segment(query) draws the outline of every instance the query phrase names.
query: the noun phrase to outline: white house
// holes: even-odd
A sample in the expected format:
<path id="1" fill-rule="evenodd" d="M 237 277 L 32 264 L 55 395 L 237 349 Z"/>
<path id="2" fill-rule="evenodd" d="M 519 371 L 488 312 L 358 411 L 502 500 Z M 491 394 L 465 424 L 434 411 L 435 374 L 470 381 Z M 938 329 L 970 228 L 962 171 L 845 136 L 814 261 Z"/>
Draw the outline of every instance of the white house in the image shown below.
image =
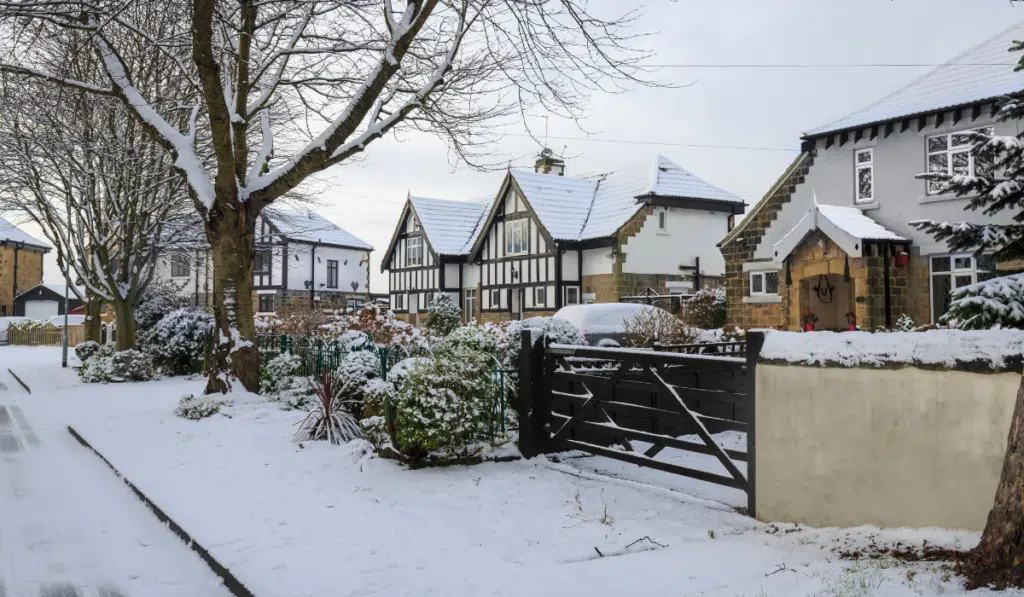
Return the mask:
<path id="1" fill-rule="evenodd" d="M 308 208 L 273 207 L 265 210 L 258 219 L 256 227 L 256 253 L 253 270 L 254 282 L 254 306 L 257 314 L 271 314 L 288 305 L 305 304 L 324 309 L 338 309 L 369 299 L 369 258 L 372 246 Z M 175 283 L 196 307 L 208 306 L 213 294 L 212 266 L 208 247 L 203 239 L 190 244 L 178 242 L 180 247 L 160 258 L 154 277 Z"/>
<path id="2" fill-rule="evenodd" d="M 565 175 L 565 163 L 546 150 L 537 161 L 534 170 L 508 170 L 494 199 L 484 204 L 410 198 L 381 267 L 390 271 L 392 308 L 413 318 L 431 292 L 460 290 L 464 315 L 481 320 L 499 320 L 551 313 L 564 305 L 586 302 L 614 302 L 649 290 L 661 294 L 681 293 L 725 275 L 724 261 L 715 244 L 728 231 L 734 215 L 743 212 L 743 200 L 703 180 L 662 155 L 645 162 L 574 177 Z M 421 265 L 409 265 L 421 262 L 415 239 L 421 235 L 427 248 Z"/>

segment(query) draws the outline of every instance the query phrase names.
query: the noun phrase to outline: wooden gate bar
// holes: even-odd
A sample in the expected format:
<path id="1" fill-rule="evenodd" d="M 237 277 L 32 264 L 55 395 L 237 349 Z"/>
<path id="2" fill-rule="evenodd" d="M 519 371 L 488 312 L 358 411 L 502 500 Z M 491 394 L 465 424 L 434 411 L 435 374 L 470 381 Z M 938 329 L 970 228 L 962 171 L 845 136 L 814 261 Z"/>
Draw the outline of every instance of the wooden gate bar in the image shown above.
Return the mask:
<path id="1" fill-rule="evenodd" d="M 750 400 L 746 392 L 693 387 L 677 384 L 668 384 L 674 387 L 685 390 L 687 394 L 692 394 L 696 397 L 739 403 L 746 403 Z M 594 383 L 603 384 L 609 378 L 598 375 L 572 371 L 556 370 L 554 375 L 556 379 L 581 383 Z M 651 382 L 632 379 L 624 379 L 618 382 L 617 387 L 623 390 L 632 391 L 647 391 L 653 393 L 660 393 L 660 388 Z"/>
<path id="2" fill-rule="evenodd" d="M 634 440 L 658 444 L 668 447 L 709 455 L 714 455 L 714 451 L 706 445 L 694 442 L 619 426 L 614 426 L 604 423 L 581 420 L 576 420 L 573 424 L 579 428 L 589 430 L 608 435 L 624 435 Z M 747 453 L 723 448 L 723 451 L 735 460 L 746 461 Z M 552 413 L 552 418 L 563 419 L 571 419 L 568 415 Z"/>
<path id="3" fill-rule="evenodd" d="M 566 440 L 566 444 L 570 447 L 645 467 L 686 476 L 700 480 L 739 489 L 744 489 L 743 485 L 739 484 L 734 478 L 657 460 L 634 452 L 624 452 L 590 443 L 573 440 Z"/>

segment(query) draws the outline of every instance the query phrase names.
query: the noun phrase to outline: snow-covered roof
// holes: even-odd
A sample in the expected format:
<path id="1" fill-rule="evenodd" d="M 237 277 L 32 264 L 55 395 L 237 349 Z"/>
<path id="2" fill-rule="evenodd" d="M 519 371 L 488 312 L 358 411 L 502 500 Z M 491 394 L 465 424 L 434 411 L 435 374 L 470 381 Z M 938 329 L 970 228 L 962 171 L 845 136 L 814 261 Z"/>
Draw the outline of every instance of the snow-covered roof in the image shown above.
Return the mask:
<path id="1" fill-rule="evenodd" d="M 36 238 L 26 233 L 1 217 L 0 220 L 0 243 L 7 241 L 13 243 L 24 243 L 33 247 L 43 249 L 50 249 L 51 245 L 47 242 Z"/>
<path id="2" fill-rule="evenodd" d="M 638 211 L 644 197 L 657 197 L 694 199 L 742 204 L 742 199 L 702 179 L 660 154 L 652 160 L 616 167 L 575 177 L 542 174 L 527 170 L 511 170 L 510 173 L 545 228 L 556 240 L 582 240 L 612 236 Z"/>
<path id="3" fill-rule="evenodd" d="M 819 230 L 835 242 L 849 255 L 860 256 L 864 241 L 909 242 L 906 238 L 884 227 L 864 214 L 861 210 L 854 207 L 818 204 L 815 198 L 810 209 L 773 247 L 775 262 L 781 262 L 796 249 L 810 231 Z"/>
<path id="4" fill-rule="evenodd" d="M 432 248 L 436 253 L 444 255 L 462 255 L 468 253 L 481 228 L 481 222 L 491 201 L 459 201 L 411 196 L 409 199 Z"/>
<path id="5" fill-rule="evenodd" d="M 808 137 L 868 125 L 997 98 L 1024 89 L 1024 71 L 1015 72 L 1016 56 L 1007 52 L 1015 39 L 1024 39 L 1024 22 L 1020 22 L 966 51 L 941 66 L 935 68 L 883 98 L 856 112 L 807 132 Z"/>
<path id="6" fill-rule="evenodd" d="M 19 296 L 24 296 L 41 287 L 43 287 L 60 296 L 63 296 L 65 291 L 65 285 L 60 283 L 43 283 L 37 285 L 30 289 L 20 294 Z M 86 291 L 84 287 L 71 286 L 70 289 L 71 294 L 70 298 L 73 299 L 85 300 Z"/>
<path id="7" fill-rule="evenodd" d="M 293 241 L 312 243 L 319 243 L 372 251 L 373 247 L 368 243 L 346 231 L 309 208 L 303 207 L 269 207 L 263 213 L 264 217 L 277 229 L 281 236 Z"/>

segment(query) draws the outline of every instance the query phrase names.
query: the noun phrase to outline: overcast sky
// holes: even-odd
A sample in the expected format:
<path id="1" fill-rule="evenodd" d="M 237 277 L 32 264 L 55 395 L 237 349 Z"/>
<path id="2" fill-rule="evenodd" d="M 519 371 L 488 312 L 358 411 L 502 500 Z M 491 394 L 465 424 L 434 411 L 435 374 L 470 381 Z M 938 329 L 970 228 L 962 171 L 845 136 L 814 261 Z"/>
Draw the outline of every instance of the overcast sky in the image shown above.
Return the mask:
<path id="1" fill-rule="evenodd" d="M 567 174 L 664 154 L 697 175 L 755 203 L 797 154 L 801 133 L 865 106 L 928 68 L 662 68 L 658 78 L 678 84 L 696 83 L 685 88 L 635 89 L 623 94 L 592 96 L 584 131 L 568 121 L 549 120 L 549 147 L 567 157 Z M 655 52 L 651 64 L 931 64 L 943 62 L 1024 18 L 1024 5 L 997 0 L 643 0 L 643 15 L 636 27 L 655 33 L 644 42 Z M 370 288 L 376 293 L 387 290 L 378 259 L 383 255 L 407 192 L 440 198 L 469 199 L 494 196 L 503 175 L 499 172 L 480 173 L 453 162 L 444 144 L 425 135 L 404 135 L 401 140 L 387 139 L 373 144 L 359 163 L 337 167 L 316 184 L 323 215 L 375 246 Z M 541 147 L 530 138 L 507 135 L 494 152 L 518 166 L 530 166 Z M 543 136 L 544 114 L 537 111 L 524 125 Z M 47 265 L 46 282 L 62 281 L 53 259 Z M 590 1 L 617 11 L 630 2 L 619 0 Z M 683 147 L 674 144 L 737 146 L 775 150 Z"/>

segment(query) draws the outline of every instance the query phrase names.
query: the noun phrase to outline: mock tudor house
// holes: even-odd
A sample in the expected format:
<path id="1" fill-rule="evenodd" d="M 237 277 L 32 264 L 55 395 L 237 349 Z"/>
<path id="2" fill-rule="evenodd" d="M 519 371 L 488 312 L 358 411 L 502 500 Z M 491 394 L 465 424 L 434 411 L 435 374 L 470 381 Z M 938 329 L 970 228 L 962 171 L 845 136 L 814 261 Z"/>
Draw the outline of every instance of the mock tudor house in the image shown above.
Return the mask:
<path id="1" fill-rule="evenodd" d="M 42 283 L 43 277 L 43 256 L 51 250 L 49 243 L 31 236 L 0 217 L 0 317 L 15 315 L 15 298 Z"/>
<path id="2" fill-rule="evenodd" d="M 373 247 L 307 207 L 274 207 L 265 209 L 256 223 L 256 254 L 254 262 L 254 310 L 259 315 L 272 314 L 298 304 L 324 309 L 343 309 L 355 302 L 369 300 L 369 257 Z M 172 281 L 196 307 L 208 307 L 213 295 L 212 265 L 206 240 L 198 236 L 193 243 L 177 241 L 176 247 L 158 260 L 155 278 Z"/>
<path id="3" fill-rule="evenodd" d="M 914 220 L 993 222 L 988 215 L 963 209 L 970 199 L 941 193 L 940 185 L 917 178 L 924 171 L 976 175 L 987 167 L 970 156 L 970 131 L 981 130 L 1015 136 L 1021 132 L 1019 122 L 996 122 L 999 98 L 1024 88 L 1024 74 L 999 64 L 1009 62 L 1007 51 L 1014 39 L 1024 38 L 1024 24 L 1017 24 L 859 111 L 804 134 L 801 153 L 749 214 L 719 244 L 726 261 L 728 323 L 742 327 L 773 327 L 796 329 L 817 318 L 816 329 L 846 329 L 851 322 L 866 330 L 890 326 L 904 313 L 920 325 L 939 321 L 950 305 L 950 290 L 993 277 L 998 266 L 990 255 L 951 254 L 946 245 L 909 225 Z"/>
<path id="4" fill-rule="evenodd" d="M 663 295 L 687 293 L 696 284 L 724 276 L 724 261 L 714 245 L 745 206 L 740 198 L 705 181 L 661 155 L 646 162 L 580 176 L 566 176 L 564 162 L 545 150 L 532 170 L 509 169 L 494 199 L 483 204 L 409 198 L 382 265 L 391 278 L 391 309 L 411 320 L 429 304 L 430 293 L 458 291 L 465 319 L 496 321 L 551 314 L 566 304 L 617 302 L 649 290 Z"/>

